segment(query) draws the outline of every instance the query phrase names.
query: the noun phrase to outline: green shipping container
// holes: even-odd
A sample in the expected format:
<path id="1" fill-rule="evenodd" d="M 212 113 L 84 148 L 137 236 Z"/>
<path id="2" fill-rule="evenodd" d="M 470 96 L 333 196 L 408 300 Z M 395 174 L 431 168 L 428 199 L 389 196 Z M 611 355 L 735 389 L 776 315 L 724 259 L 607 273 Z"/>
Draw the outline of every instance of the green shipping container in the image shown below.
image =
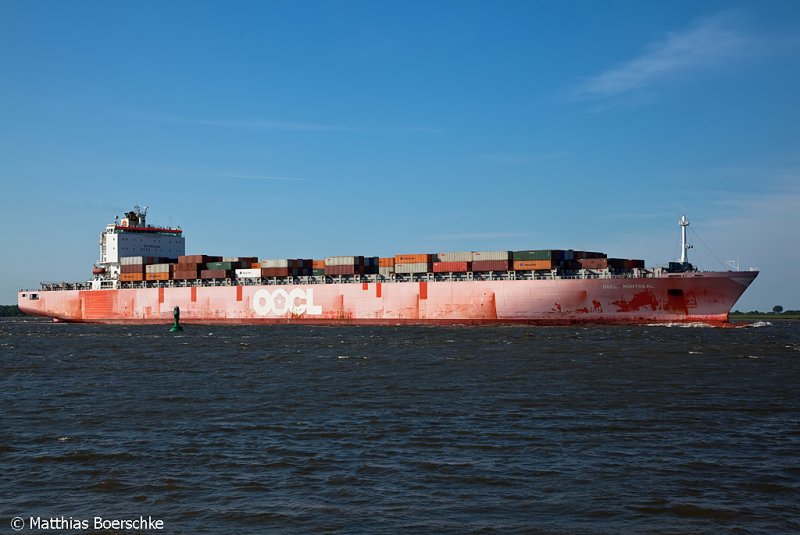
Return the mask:
<path id="1" fill-rule="evenodd" d="M 564 259 L 564 250 L 527 250 L 523 251 L 516 251 L 512 252 L 513 261 L 549 260 L 560 261 Z"/>
<path id="2" fill-rule="evenodd" d="M 217 262 L 210 262 L 206 263 L 206 269 L 211 270 L 227 270 L 238 269 L 242 268 L 242 262 L 235 262 L 227 261 L 229 262 L 222 261 Z"/>

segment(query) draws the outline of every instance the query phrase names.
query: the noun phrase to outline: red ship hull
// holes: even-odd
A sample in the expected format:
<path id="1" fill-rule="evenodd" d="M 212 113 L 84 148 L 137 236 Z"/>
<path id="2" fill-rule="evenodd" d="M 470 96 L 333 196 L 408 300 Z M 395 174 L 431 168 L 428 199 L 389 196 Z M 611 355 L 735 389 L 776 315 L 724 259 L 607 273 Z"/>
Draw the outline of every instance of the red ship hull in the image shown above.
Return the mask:
<path id="1" fill-rule="evenodd" d="M 553 325 L 574 324 L 624 324 L 681 322 L 726 323 L 732 307 L 756 276 L 758 272 L 691 272 L 657 277 L 625 278 L 466 281 L 394 282 L 156 287 L 135 289 L 24 291 L 18 294 L 19 308 L 26 313 L 71 322 L 135 324 L 172 322 L 174 306 L 180 307 L 181 321 L 188 324 L 264 324 L 287 323 L 318 324 L 468 324 L 513 323 Z"/>

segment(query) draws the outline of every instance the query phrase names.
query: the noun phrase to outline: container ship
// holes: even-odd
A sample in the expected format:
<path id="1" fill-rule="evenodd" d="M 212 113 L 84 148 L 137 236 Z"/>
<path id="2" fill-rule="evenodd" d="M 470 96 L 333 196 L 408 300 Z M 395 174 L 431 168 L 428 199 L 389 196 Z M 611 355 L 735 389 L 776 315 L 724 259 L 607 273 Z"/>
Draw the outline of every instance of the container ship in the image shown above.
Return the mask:
<path id="1" fill-rule="evenodd" d="M 185 239 L 181 228 L 147 225 L 145 208 L 136 207 L 106 226 L 100 237 L 100 259 L 93 267 L 90 281 L 75 283 L 42 283 L 39 290 L 20 290 L 17 303 L 22 312 L 61 321 L 119 324 L 169 323 L 177 307 L 184 323 L 207 324 L 515 324 L 636 324 L 690 322 L 726 325 L 731 308 L 757 276 L 757 271 L 698 271 L 688 261 L 687 218 L 681 217 L 681 259 L 664 267 L 646 268 L 644 260 L 611 258 L 604 253 L 566 249 L 532 249 L 513 251 L 476 251 L 400 254 L 390 257 L 358 256 L 334 256 L 321 259 L 267 259 L 185 254 Z"/>

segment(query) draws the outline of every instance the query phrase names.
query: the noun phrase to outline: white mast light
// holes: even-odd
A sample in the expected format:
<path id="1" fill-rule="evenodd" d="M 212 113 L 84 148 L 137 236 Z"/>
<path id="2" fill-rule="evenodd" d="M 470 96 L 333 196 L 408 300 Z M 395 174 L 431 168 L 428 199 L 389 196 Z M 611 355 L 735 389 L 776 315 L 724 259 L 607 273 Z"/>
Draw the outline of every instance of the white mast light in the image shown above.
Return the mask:
<path id="1" fill-rule="evenodd" d="M 686 229 L 689 225 L 689 220 L 683 214 L 678 224 L 681 226 L 681 255 L 680 262 L 684 264 L 688 262 L 688 250 L 694 247 L 687 243 L 687 233 Z"/>

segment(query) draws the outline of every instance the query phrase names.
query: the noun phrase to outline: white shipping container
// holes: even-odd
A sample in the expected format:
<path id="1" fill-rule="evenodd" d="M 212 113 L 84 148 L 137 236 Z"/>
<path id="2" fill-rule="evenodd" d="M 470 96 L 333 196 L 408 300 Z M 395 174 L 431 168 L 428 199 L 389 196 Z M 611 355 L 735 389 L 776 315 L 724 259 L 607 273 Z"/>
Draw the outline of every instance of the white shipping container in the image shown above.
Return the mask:
<path id="1" fill-rule="evenodd" d="M 405 274 L 414 273 L 428 273 L 430 266 L 428 263 L 423 262 L 421 263 L 407 263 L 395 264 L 394 269 L 396 273 L 401 273 Z"/>
<path id="2" fill-rule="evenodd" d="M 352 266 L 359 265 L 363 264 L 364 256 L 335 256 L 331 257 L 325 257 L 325 266 Z"/>
<path id="3" fill-rule="evenodd" d="M 121 265 L 132 265 L 147 264 L 158 263 L 168 259 L 167 258 L 148 256 L 120 256 L 119 259 Z"/>
<path id="4" fill-rule="evenodd" d="M 160 263 L 158 264 L 151 264 L 145 266 L 146 273 L 169 273 L 171 264 L 167 263 Z"/>
<path id="5" fill-rule="evenodd" d="M 438 261 L 443 262 L 469 262 L 473 261 L 473 252 L 446 252 L 444 253 L 438 253 L 436 256 L 438 257 Z"/>
<path id="6" fill-rule="evenodd" d="M 290 267 L 290 259 L 266 259 L 261 261 L 261 267 L 266 268 L 285 268 Z"/>
<path id="7" fill-rule="evenodd" d="M 388 277 L 395 273 L 395 271 L 394 267 L 379 267 L 379 274 L 385 277 Z"/>
<path id="8" fill-rule="evenodd" d="M 237 278 L 261 278 L 261 268 L 251 268 L 249 269 L 236 269 L 235 274 Z"/>
<path id="9" fill-rule="evenodd" d="M 511 257 L 511 252 L 506 250 L 507 251 L 490 251 L 472 252 L 472 261 L 508 261 Z"/>

